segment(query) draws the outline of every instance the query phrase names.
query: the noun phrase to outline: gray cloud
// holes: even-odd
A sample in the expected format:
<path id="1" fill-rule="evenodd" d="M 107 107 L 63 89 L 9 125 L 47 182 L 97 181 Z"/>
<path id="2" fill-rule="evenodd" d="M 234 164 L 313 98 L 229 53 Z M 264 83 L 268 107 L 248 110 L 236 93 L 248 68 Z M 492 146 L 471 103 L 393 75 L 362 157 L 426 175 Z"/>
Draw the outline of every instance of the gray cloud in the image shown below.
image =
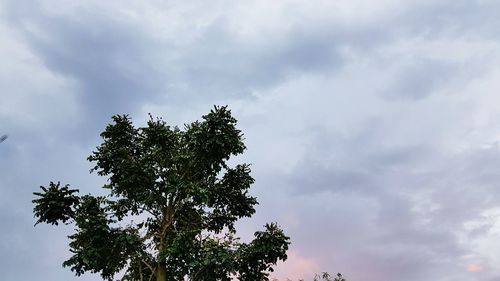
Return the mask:
<path id="1" fill-rule="evenodd" d="M 298 245 L 306 255 L 319 255 L 340 270 L 348 272 L 357 280 L 368 278 L 375 280 L 420 280 L 425 277 L 437 280 L 446 280 L 452 270 L 460 264 L 463 256 L 474 254 L 474 250 L 463 244 L 458 234 L 465 231 L 463 223 L 477 219 L 483 211 L 498 206 L 500 202 L 494 195 L 500 175 L 496 170 L 500 156 L 496 149 L 479 149 L 451 155 L 426 148 L 410 147 L 405 149 L 381 146 L 370 142 L 374 138 L 365 138 L 363 143 L 355 140 L 347 139 L 331 151 L 327 145 L 313 147 L 305 154 L 309 156 L 287 175 L 286 185 L 292 188 L 296 201 L 285 210 L 296 215 L 301 222 L 300 229 L 291 229 Z M 310 197 L 314 204 L 307 204 L 306 213 L 292 211 L 298 204 L 303 204 L 304 197 Z M 382 273 L 373 275 L 371 268 L 366 275 L 358 269 L 366 263 L 377 268 Z M 491 224 L 475 230 L 474 235 L 483 235 L 489 232 Z M 340 150 L 339 158 L 328 156 L 334 155 Z M 368 150 L 357 145 L 368 146 Z M 312 247 L 309 241 L 316 241 Z M 347 162 L 342 156 L 350 158 Z"/>
<path id="2" fill-rule="evenodd" d="M 220 97 L 230 97 L 249 96 L 252 91 L 272 86 L 298 73 L 339 67 L 341 60 L 337 53 L 333 35 L 325 37 L 322 33 L 312 35 L 308 30 L 298 33 L 292 30 L 285 37 L 270 38 L 268 43 L 249 46 L 234 37 L 223 17 L 218 18 L 199 31 L 200 35 L 186 46 L 173 41 L 155 39 L 152 34 L 146 34 L 142 27 L 109 18 L 102 14 L 86 11 L 74 17 L 50 14 L 37 5 L 28 7 L 18 4 L 11 4 L 10 24 L 17 27 L 27 40 L 29 45 L 50 70 L 76 80 L 79 88 L 78 98 L 86 113 L 89 123 L 102 122 L 114 114 L 135 111 L 145 102 L 165 101 L 172 102 L 191 102 L 194 98 L 205 102 Z"/>
<path id="3" fill-rule="evenodd" d="M 421 59 L 400 68 L 399 71 L 394 78 L 394 85 L 391 85 L 386 94 L 389 98 L 398 98 L 418 100 L 426 97 L 432 94 L 432 92 L 438 90 L 445 85 L 450 78 L 456 76 L 456 71 L 459 66 L 448 65 L 445 63 L 434 62 Z"/>
<path id="4" fill-rule="evenodd" d="M 119 113 L 127 113 L 133 111 L 135 106 L 146 100 L 153 101 L 160 91 L 164 90 L 158 72 L 151 63 L 150 45 L 155 46 L 155 42 L 135 26 L 124 23 L 120 23 L 108 18 L 87 12 L 80 13 L 78 18 L 72 18 L 48 14 L 36 4 L 28 8 L 24 7 L 16 15 L 11 18 L 11 24 L 18 27 L 26 39 L 29 46 L 39 57 L 50 71 L 67 77 L 76 81 L 77 100 L 83 110 L 85 122 L 77 129 L 85 131 L 89 127 L 94 129 L 90 133 L 95 134 L 94 124 L 102 124 L 113 115 Z M 75 131 L 80 136 L 86 136 L 80 132 Z"/>

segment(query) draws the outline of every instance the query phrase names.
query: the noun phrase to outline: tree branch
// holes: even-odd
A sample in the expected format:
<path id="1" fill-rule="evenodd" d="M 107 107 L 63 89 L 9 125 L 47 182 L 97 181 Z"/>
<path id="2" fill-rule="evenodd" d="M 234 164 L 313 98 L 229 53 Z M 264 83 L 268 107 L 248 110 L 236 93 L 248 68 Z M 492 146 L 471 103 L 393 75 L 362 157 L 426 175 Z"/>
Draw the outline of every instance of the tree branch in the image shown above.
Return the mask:
<path id="1" fill-rule="evenodd" d="M 140 260 L 152 271 L 153 274 L 154 272 L 154 270 L 152 266 L 143 259 Z"/>

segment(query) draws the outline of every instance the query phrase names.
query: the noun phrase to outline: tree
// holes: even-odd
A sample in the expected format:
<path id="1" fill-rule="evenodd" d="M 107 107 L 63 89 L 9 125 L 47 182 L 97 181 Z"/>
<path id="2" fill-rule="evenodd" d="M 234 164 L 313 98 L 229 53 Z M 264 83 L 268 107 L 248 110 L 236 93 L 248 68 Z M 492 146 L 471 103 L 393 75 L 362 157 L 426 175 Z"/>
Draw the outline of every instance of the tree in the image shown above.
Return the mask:
<path id="1" fill-rule="evenodd" d="M 240 218 L 249 217 L 255 212 L 256 198 L 249 195 L 248 191 L 253 181 L 248 164 L 241 164 L 230 167 L 228 161 L 231 156 L 241 154 L 246 149 L 241 131 L 236 128 L 237 121 L 226 107 L 215 107 L 202 120 L 185 125 L 184 129 L 170 126 L 160 118 L 153 119 L 151 115 L 146 127 L 135 128 L 128 115 L 117 115 L 101 134 L 103 141 L 87 159 L 96 165 L 90 170 L 109 179 L 103 187 L 110 193 L 106 196 L 79 195 L 79 189 L 71 189 L 69 185 L 51 182 L 47 187 L 41 186 L 42 192 L 34 192 L 34 214 L 38 223 L 59 224 L 75 224 L 75 233 L 70 236 L 69 248 L 73 255 L 63 263 L 79 276 L 85 272 L 100 273 L 103 279 L 111 281 L 118 272 L 125 272 L 122 280 L 140 280 L 175 281 L 187 279 L 195 281 L 228 280 L 235 277 L 245 281 L 267 280 L 278 260 L 286 260 L 289 239 L 275 223 L 266 224 L 264 230 L 255 232 L 255 240 L 245 244 L 237 238 L 234 224 Z"/>

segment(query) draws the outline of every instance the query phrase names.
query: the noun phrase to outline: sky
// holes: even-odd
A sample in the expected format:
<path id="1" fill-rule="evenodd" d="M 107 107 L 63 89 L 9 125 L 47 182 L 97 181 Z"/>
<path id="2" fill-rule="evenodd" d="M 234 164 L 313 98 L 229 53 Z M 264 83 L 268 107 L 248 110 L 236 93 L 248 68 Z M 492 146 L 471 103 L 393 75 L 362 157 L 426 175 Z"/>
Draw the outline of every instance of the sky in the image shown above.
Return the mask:
<path id="1" fill-rule="evenodd" d="M 0 146 L 0 280 L 20 281 L 38 279 L 56 281 L 81 280 L 101 280 L 98 275 L 86 274 L 79 278 L 60 264 L 70 256 L 67 244 L 72 227 L 34 226 L 32 192 L 51 181 L 68 183 L 86 193 L 98 192 L 106 180 L 88 172 L 92 165 L 85 159 L 100 142 L 99 135 L 114 114 L 129 114 L 140 127 L 151 113 L 176 126 L 199 119 L 215 105 L 228 105 L 243 132 L 248 150 L 234 161 L 252 163 L 252 174 L 256 180 L 251 192 L 260 202 L 255 215 L 238 223 L 239 234 L 246 240 L 266 222 L 277 221 L 292 240 L 287 261 L 278 265 L 274 276 L 281 279 L 311 278 L 316 271 L 342 272 L 349 281 L 500 281 L 500 77 L 500 1 L 490 0 L 376 0 L 171 1 L 30 1 L 0 0 L 0 135 L 10 135 Z"/>

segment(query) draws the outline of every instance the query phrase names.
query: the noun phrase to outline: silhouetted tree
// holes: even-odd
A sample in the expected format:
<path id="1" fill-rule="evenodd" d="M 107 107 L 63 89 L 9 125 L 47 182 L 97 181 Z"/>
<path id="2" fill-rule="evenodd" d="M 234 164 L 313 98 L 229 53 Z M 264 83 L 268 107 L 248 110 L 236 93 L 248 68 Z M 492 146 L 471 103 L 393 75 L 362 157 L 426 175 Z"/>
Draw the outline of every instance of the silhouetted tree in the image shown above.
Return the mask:
<path id="1" fill-rule="evenodd" d="M 237 121 L 226 107 L 216 107 L 201 120 L 188 124 L 182 129 L 168 126 L 162 119 L 150 119 L 145 127 L 135 128 L 127 115 L 117 115 L 101 134 L 103 141 L 87 159 L 96 165 L 90 170 L 109 179 L 103 188 L 110 193 L 106 196 L 78 195 L 78 190 L 52 182 L 40 192 L 35 192 L 34 213 L 38 223 L 46 223 L 56 225 L 60 223 L 74 223 L 76 228 L 69 245 L 72 256 L 63 263 L 78 275 L 88 272 L 99 273 L 105 280 L 112 280 L 114 275 L 123 269 L 125 274 L 122 280 L 138 280 L 177 281 L 186 278 L 195 281 L 229 280 L 233 277 L 246 281 L 268 280 L 269 273 L 278 260 L 286 260 L 289 239 L 276 224 L 266 224 L 264 230 L 255 232 L 255 239 L 249 243 L 242 243 L 235 236 L 235 223 L 239 218 L 251 216 L 255 212 L 256 198 L 249 195 L 248 191 L 254 180 L 250 175 L 250 166 L 246 164 L 229 166 L 228 161 L 231 156 L 243 153 L 245 148 L 241 131 L 236 128 Z"/>

